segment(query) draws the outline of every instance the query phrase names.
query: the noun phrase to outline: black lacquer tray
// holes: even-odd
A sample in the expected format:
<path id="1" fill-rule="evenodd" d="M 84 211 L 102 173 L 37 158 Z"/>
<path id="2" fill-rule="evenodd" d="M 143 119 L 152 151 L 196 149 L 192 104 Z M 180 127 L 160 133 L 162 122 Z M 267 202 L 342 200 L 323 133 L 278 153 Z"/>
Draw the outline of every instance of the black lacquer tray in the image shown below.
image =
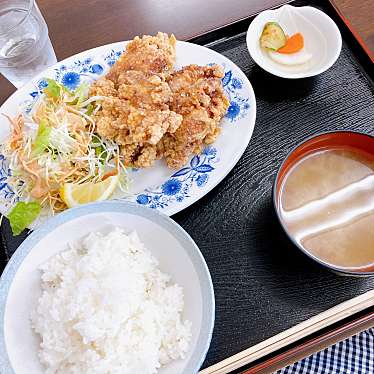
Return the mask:
<path id="1" fill-rule="evenodd" d="M 216 320 L 212 343 L 203 367 L 211 365 L 293 326 L 333 306 L 374 288 L 374 278 L 352 278 L 339 276 L 322 268 L 314 263 L 294 247 L 284 235 L 277 221 L 272 204 L 272 187 L 277 169 L 289 150 L 306 138 L 320 132 L 334 130 L 356 130 L 374 135 L 374 71 L 372 61 L 333 7 L 330 2 L 321 0 L 293 1 L 293 5 L 310 5 L 321 9 L 333 18 L 341 30 L 343 41 L 342 54 L 332 68 L 317 77 L 294 80 L 281 79 L 266 73 L 253 62 L 248 53 L 245 38 L 247 29 L 252 17 L 226 27 L 195 38 L 192 42 L 204 45 L 226 56 L 239 66 L 248 77 L 253 86 L 257 100 L 257 119 L 253 136 L 247 149 L 237 165 L 219 185 L 199 201 L 173 217 L 194 239 L 205 257 L 213 279 L 216 299 Z M 4 222 L 1 229 L 3 265 L 27 235 L 12 238 L 8 223 Z"/>

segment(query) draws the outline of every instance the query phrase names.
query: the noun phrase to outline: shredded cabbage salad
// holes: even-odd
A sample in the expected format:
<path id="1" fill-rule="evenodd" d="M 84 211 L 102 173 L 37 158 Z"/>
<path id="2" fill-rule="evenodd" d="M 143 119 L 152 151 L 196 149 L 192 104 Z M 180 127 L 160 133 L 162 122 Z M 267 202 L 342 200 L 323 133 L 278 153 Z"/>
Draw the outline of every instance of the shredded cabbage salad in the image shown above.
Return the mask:
<path id="1" fill-rule="evenodd" d="M 87 182 L 96 183 L 105 180 L 107 176 L 119 175 L 119 183 L 118 188 L 126 193 L 127 183 L 126 169 L 121 161 L 119 153 L 119 146 L 113 141 L 100 137 L 95 132 L 95 122 L 92 114 L 100 108 L 101 96 L 88 97 L 89 87 L 88 83 L 83 83 L 75 91 L 70 91 L 54 80 L 48 79 L 48 84 L 40 98 L 29 115 L 21 114 L 14 118 L 7 117 L 11 125 L 11 132 L 9 138 L 1 146 L 0 152 L 4 155 L 9 162 L 9 167 L 11 174 L 6 181 L 15 193 L 14 198 L 10 201 L 4 199 L 3 203 L 8 210 L 7 214 L 14 234 L 18 234 L 37 218 L 41 211 L 53 214 L 63 210 L 67 207 L 60 195 L 60 189 L 64 184 L 69 183 L 81 184 Z"/>

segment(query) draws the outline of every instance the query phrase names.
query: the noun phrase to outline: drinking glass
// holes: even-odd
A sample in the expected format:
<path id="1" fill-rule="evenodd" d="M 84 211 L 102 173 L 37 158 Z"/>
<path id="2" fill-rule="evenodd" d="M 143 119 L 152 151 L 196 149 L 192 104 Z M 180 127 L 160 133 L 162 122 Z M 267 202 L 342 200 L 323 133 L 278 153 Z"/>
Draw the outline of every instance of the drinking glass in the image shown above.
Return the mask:
<path id="1" fill-rule="evenodd" d="M 37 74 L 57 62 L 56 56 L 53 47 L 49 38 L 47 25 L 34 0 L 0 0 L 0 72 L 17 88 L 21 87 Z"/>

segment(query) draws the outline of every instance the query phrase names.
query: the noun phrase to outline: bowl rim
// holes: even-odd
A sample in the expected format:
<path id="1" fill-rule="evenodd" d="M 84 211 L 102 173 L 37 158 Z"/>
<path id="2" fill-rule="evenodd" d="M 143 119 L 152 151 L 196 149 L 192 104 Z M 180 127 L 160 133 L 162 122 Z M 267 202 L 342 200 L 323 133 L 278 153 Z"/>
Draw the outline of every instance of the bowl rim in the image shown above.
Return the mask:
<path id="1" fill-rule="evenodd" d="M 362 135 L 370 138 L 374 141 L 374 135 L 368 134 L 360 131 L 352 130 L 334 130 L 330 131 L 326 131 L 317 133 L 313 135 L 309 136 L 299 143 L 291 148 L 291 149 L 284 158 L 277 170 L 276 173 L 272 188 L 272 200 L 273 206 L 279 223 L 288 238 L 297 248 L 311 259 L 316 262 L 332 271 L 337 272 L 341 274 L 350 276 L 363 277 L 374 276 L 374 271 L 364 271 L 360 272 L 351 270 L 347 268 L 336 266 L 324 261 L 313 255 L 296 242 L 294 238 L 289 232 L 287 228 L 283 222 L 278 208 L 277 195 L 277 188 L 278 182 L 280 178 L 280 172 L 290 157 L 297 149 L 305 144 L 309 141 L 324 135 L 335 134 L 341 134 L 346 133 L 356 135 Z"/>
<path id="2" fill-rule="evenodd" d="M 166 230 L 177 239 L 183 248 L 189 247 L 186 252 L 194 267 L 201 287 L 202 299 L 202 319 L 200 332 L 197 338 L 196 345 L 193 350 L 189 360 L 183 370 L 183 374 L 197 373 L 205 359 L 211 342 L 215 319 L 215 301 L 213 284 L 207 264 L 200 250 L 192 238 L 180 225 L 165 214 L 157 210 L 141 206 L 133 202 L 113 200 L 87 204 L 67 210 L 48 220 L 41 226 L 30 234 L 18 248 L 8 262 L 0 278 L 0 365 L 3 374 L 15 374 L 8 355 L 4 333 L 5 325 L 4 321 L 8 295 L 15 276 L 23 261 L 37 244 L 47 235 L 59 226 L 77 218 L 88 215 L 106 212 L 135 214 L 150 220 Z"/>
<path id="3" fill-rule="evenodd" d="M 317 76 L 323 73 L 332 67 L 337 60 L 341 52 L 342 46 L 342 38 L 341 33 L 337 25 L 333 19 L 327 14 L 321 10 L 313 6 L 295 6 L 288 4 L 286 4 L 281 6 L 274 9 L 268 9 L 261 12 L 257 14 L 250 24 L 247 31 L 246 36 L 246 42 L 248 51 L 251 57 L 257 65 L 261 67 L 265 71 L 275 76 L 286 79 L 300 79 L 312 77 Z M 338 43 L 336 47 L 335 53 L 332 58 L 328 60 L 326 64 L 319 69 L 312 73 L 305 72 L 293 73 L 282 72 L 281 70 L 264 67 L 260 59 L 253 56 L 251 52 L 252 48 L 251 45 L 253 44 L 252 39 L 254 39 L 250 36 L 253 27 L 253 23 L 261 14 L 277 12 L 285 7 L 289 7 L 296 8 L 300 10 L 305 9 L 315 12 L 319 16 L 324 18 L 326 22 L 330 22 L 336 32 L 336 36 L 338 37 Z"/>

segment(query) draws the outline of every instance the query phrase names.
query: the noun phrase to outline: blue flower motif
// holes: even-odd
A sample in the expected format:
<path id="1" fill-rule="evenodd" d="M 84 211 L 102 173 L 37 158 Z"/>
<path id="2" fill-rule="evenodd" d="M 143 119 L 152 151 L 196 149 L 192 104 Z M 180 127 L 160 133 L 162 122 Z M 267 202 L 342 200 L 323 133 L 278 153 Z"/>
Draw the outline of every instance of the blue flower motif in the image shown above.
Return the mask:
<path id="1" fill-rule="evenodd" d="M 149 203 L 151 199 L 150 196 L 144 194 L 140 194 L 140 196 L 139 194 L 136 200 L 138 204 L 145 205 Z"/>
<path id="2" fill-rule="evenodd" d="M 231 70 L 226 72 L 225 73 L 225 74 L 223 78 L 222 79 L 222 86 L 224 87 L 228 85 L 231 80 L 232 75 L 232 71 Z"/>
<path id="3" fill-rule="evenodd" d="M 34 98 L 38 96 L 39 94 L 39 92 L 37 91 L 33 91 L 35 92 L 31 92 L 30 95 L 30 96 Z"/>
<path id="4" fill-rule="evenodd" d="M 250 107 L 250 105 L 247 101 L 245 104 L 244 102 L 243 108 L 244 110 L 248 110 Z"/>
<path id="5" fill-rule="evenodd" d="M 238 116 L 240 112 L 240 108 L 239 104 L 234 101 L 231 101 L 230 105 L 226 113 L 225 117 L 226 117 L 231 121 L 232 121 Z"/>
<path id="6" fill-rule="evenodd" d="M 92 73 L 97 74 L 101 74 L 103 71 L 103 67 L 99 64 L 95 64 L 91 66 L 89 70 Z"/>
<path id="7" fill-rule="evenodd" d="M 104 59 L 109 66 L 112 66 L 116 61 L 122 53 L 122 51 L 118 51 L 116 52 L 113 50 L 111 50 L 110 54 L 105 57 Z"/>
<path id="8" fill-rule="evenodd" d="M 205 155 L 209 157 L 215 157 L 217 153 L 217 150 L 213 147 L 209 146 L 205 148 L 202 152 L 203 155 Z"/>
<path id="9" fill-rule="evenodd" d="M 92 60 L 91 58 L 87 58 L 84 60 L 84 64 L 90 64 Z"/>
<path id="10" fill-rule="evenodd" d="M 173 179 L 170 179 L 163 184 L 161 188 L 163 193 L 166 195 L 170 196 L 175 195 L 179 193 L 182 187 L 182 182 L 175 178 L 171 178 Z"/>
<path id="11" fill-rule="evenodd" d="M 30 114 L 31 110 L 32 110 L 34 105 L 32 104 L 34 103 L 30 102 L 25 106 L 24 112 L 25 111 L 26 114 Z M 37 94 L 36 96 L 32 97 L 34 98 L 38 96 Z"/>
<path id="12" fill-rule="evenodd" d="M 38 83 L 38 87 L 41 92 L 45 87 L 49 86 L 48 85 L 48 82 L 44 79 L 40 80 Z"/>
<path id="13" fill-rule="evenodd" d="M 233 77 L 231 83 L 233 88 L 236 89 L 241 89 L 242 87 L 242 82 L 239 78 Z"/>
<path id="14" fill-rule="evenodd" d="M 0 187 L 1 195 L 6 199 L 13 199 L 15 194 L 14 192 L 7 182 L 7 178 L 11 175 L 11 171 L 7 164 L 6 157 L 5 159 L 4 155 L 0 155 Z"/>
<path id="15" fill-rule="evenodd" d="M 202 187 L 207 183 L 208 179 L 208 174 L 202 174 L 198 176 L 196 180 L 196 183 L 198 187 Z"/>
<path id="16" fill-rule="evenodd" d="M 64 75 L 61 81 L 62 84 L 69 89 L 73 90 L 79 85 L 80 81 L 80 76 L 78 73 L 74 72 L 69 72 L 65 74 Z"/>
<path id="17" fill-rule="evenodd" d="M 203 188 L 208 181 L 210 173 L 216 169 L 212 164 L 214 164 L 219 160 L 216 159 L 217 153 L 217 149 L 211 146 L 207 146 L 200 155 L 194 155 L 190 161 L 190 163 L 175 173 L 164 183 L 160 186 L 156 187 L 152 190 L 149 189 L 145 190 L 144 194 L 137 195 L 136 199 L 137 203 L 144 205 L 151 208 L 162 209 L 169 206 L 172 203 L 181 203 L 191 196 L 191 189 L 196 187 Z M 239 105 L 242 102 L 238 101 Z"/>

